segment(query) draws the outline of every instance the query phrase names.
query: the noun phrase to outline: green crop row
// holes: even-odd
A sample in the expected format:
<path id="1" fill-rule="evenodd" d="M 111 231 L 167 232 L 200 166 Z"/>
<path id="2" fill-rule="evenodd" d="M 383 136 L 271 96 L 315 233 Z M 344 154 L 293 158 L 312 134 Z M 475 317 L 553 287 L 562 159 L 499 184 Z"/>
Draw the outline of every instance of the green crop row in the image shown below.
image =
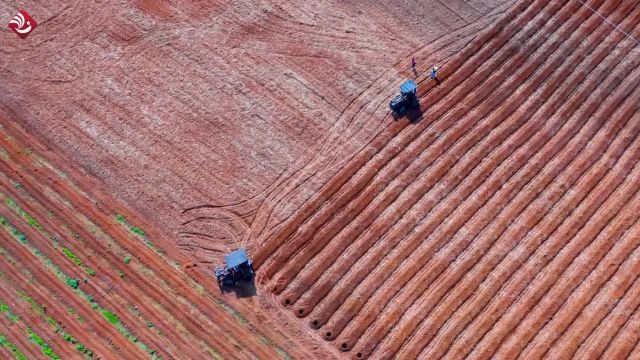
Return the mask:
<path id="1" fill-rule="evenodd" d="M 5 347 L 9 349 L 13 354 L 16 359 L 21 360 L 27 360 L 27 357 L 11 342 L 3 335 L 0 334 L 0 345 Z"/>
<path id="2" fill-rule="evenodd" d="M 31 226 L 38 230 L 41 234 L 49 239 L 53 242 L 55 248 L 62 251 L 71 261 L 86 272 L 89 276 L 95 276 L 96 272 L 88 266 L 84 265 L 78 257 L 66 247 L 61 247 L 57 238 L 49 234 L 38 221 L 25 211 L 12 199 L 5 194 L 0 192 L 0 196 L 4 197 L 4 201 L 7 206 L 18 214 Z M 31 196 L 25 191 L 23 191 L 26 196 Z"/>
<path id="3" fill-rule="evenodd" d="M 25 219 L 29 225 L 33 227 L 42 232 L 44 232 L 44 230 L 41 224 L 34 218 L 27 213 L 14 201 L 10 198 L 3 194 L 5 197 L 5 204 L 11 209 L 15 211 Z"/>
<path id="4" fill-rule="evenodd" d="M 21 318 L 14 313 L 13 313 L 9 306 L 1 300 L 0 301 L 0 312 L 4 313 L 11 322 L 14 323 L 18 322 Z"/>
<path id="5" fill-rule="evenodd" d="M 53 272 L 56 277 L 71 287 L 76 294 L 88 301 L 93 309 L 100 312 L 105 316 L 105 309 L 95 302 L 93 296 L 85 292 L 79 288 L 79 283 L 77 279 L 72 278 L 65 273 L 45 255 L 41 253 L 38 249 L 32 246 L 25 237 L 24 242 L 20 242 L 28 248 L 35 255 L 36 255 L 46 268 Z M 161 358 L 156 353 L 156 351 L 151 349 L 145 344 L 139 341 L 118 319 L 114 314 L 116 322 L 112 322 L 113 318 L 108 318 L 108 319 L 120 333 L 146 352 L 150 354 L 152 359 L 157 359 Z M 12 234 L 17 239 L 22 234 L 5 219 L 0 216 L 0 224 L 2 224 L 6 231 Z"/>
<path id="6" fill-rule="evenodd" d="M 133 232 L 141 236 L 145 236 L 145 232 L 141 229 L 137 227 L 130 224 L 123 215 L 119 214 L 118 213 L 115 217 L 117 221 L 124 225 L 126 227 Z"/>
<path id="7" fill-rule="evenodd" d="M 119 323 L 119 320 L 117 316 L 107 310 L 103 310 L 102 313 L 102 314 L 110 323 L 115 324 Z"/>
<path id="8" fill-rule="evenodd" d="M 120 214 L 115 215 L 115 219 L 120 223 L 127 229 L 134 234 L 139 236 L 143 238 L 145 245 L 151 249 L 155 252 L 161 255 L 165 254 L 163 250 L 157 247 L 146 235 L 145 231 L 140 228 L 130 224 L 124 216 Z"/>
<path id="9" fill-rule="evenodd" d="M 84 344 L 80 343 L 79 342 L 76 346 L 76 350 L 81 353 L 85 354 L 86 358 L 91 359 L 93 358 L 93 354 L 92 350 L 88 349 Z"/>
<path id="10" fill-rule="evenodd" d="M 78 289 L 79 285 L 79 280 L 72 278 L 67 278 L 66 281 L 67 285 L 74 289 Z"/>
<path id="11" fill-rule="evenodd" d="M 61 337 L 66 341 L 76 346 L 76 350 L 84 354 L 87 359 L 93 359 L 93 351 L 87 348 L 84 344 L 80 343 L 77 339 L 70 334 L 65 331 L 57 320 L 46 314 L 44 307 L 29 296 L 23 291 L 18 291 L 17 293 L 20 298 L 21 299 L 31 305 L 32 310 L 36 313 L 48 323 L 54 327 L 56 333 L 60 334 Z"/>
<path id="12" fill-rule="evenodd" d="M 65 331 L 57 320 L 46 314 L 44 307 L 29 296 L 23 290 L 18 290 L 16 293 L 21 300 L 24 301 L 30 305 L 32 310 L 54 328 L 55 332 L 59 334 L 64 340 L 74 345 L 78 345 L 78 340 L 70 334 Z M 93 352 L 84 346 L 85 345 L 79 344 L 82 345 L 83 351 L 78 350 L 83 354 L 84 354 L 87 359 L 93 359 Z M 34 336 L 33 339 L 37 339 Z"/>
<path id="13" fill-rule="evenodd" d="M 156 351 L 150 348 L 144 343 L 139 341 L 137 337 L 133 334 L 122 324 L 117 315 L 105 309 L 101 310 L 103 316 L 109 322 L 114 325 L 117 330 L 124 336 L 129 340 L 134 343 L 139 347 L 150 355 L 152 360 L 161 359 L 160 355 L 157 355 Z"/>
<path id="14" fill-rule="evenodd" d="M 84 269 L 84 270 L 87 274 L 91 276 L 95 276 L 96 272 L 88 266 L 84 266 L 81 260 L 72 252 L 68 248 L 64 247 L 62 247 L 62 252 L 73 262 L 78 266 Z"/>
<path id="15" fill-rule="evenodd" d="M 36 334 L 32 329 L 28 327 L 27 330 L 30 339 L 35 343 L 40 346 L 42 353 L 46 355 L 48 357 L 55 360 L 60 360 L 60 358 L 43 339 Z"/>
<path id="16" fill-rule="evenodd" d="M 65 341 L 75 345 L 76 350 L 84 355 L 87 360 L 93 359 L 93 351 L 88 348 L 83 344 L 78 341 L 75 337 L 65 331 L 58 321 L 46 314 L 46 311 L 42 305 L 36 302 L 33 298 L 29 296 L 22 289 L 15 292 L 21 300 L 26 302 L 30 305 L 32 310 L 54 328 L 55 332 L 61 336 Z M 29 335 L 32 340 L 40 344 L 39 337 L 31 332 Z M 5 305 L 0 305 L 2 309 L 8 308 L 9 307 L 0 300 L 0 303 Z M 21 319 L 17 315 L 14 323 Z M 45 349 L 44 351 L 48 352 L 50 351 Z"/>
<path id="17" fill-rule="evenodd" d="M 8 231 L 19 241 L 23 244 L 25 244 L 27 240 L 26 241 L 26 236 L 21 233 L 17 228 L 13 227 L 6 218 L 2 217 L 0 217 L 0 225 L 5 226 L 3 227 L 8 228 Z"/>
<path id="18" fill-rule="evenodd" d="M 84 223 L 85 229 L 95 235 L 96 240 L 100 241 L 103 240 L 107 241 L 107 246 L 115 255 L 124 257 L 126 263 L 131 260 L 130 255 L 116 242 L 108 235 L 102 231 L 102 229 L 83 214 L 78 214 L 78 219 Z M 180 264 L 167 258 L 164 252 L 153 244 L 147 237 L 145 232 L 141 229 L 131 225 L 123 215 L 119 214 L 114 218 L 135 236 L 139 236 L 143 238 L 145 245 L 151 249 L 163 258 L 176 269 L 181 269 Z M 135 339 L 138 346 L 144 349 L 147 348 L 146 345 L 142 344 L 132 335 L 128 336 L 128 330 L 123 326 L 118 328 L 122 334 L 132 341 Z M 137 263 L 136 268 L 142 273 L 148 276 L 154 276 L 154 272 L 142 263 Z M 196 287 L 202 295 L 205 293 L 204 288 L 200 285 L 192 281 L 191 285 Z M 97 311 L 101 309 L 98 304 L 89 300 L 93 309 Z M 161 279 L 162 286 L 171 288 L 165 281 Z M 152 350 L 144 350 L 151 354 Z M 205 344 L 208 349 L 210 346 Z M 213 349 L 212 352 L 218 352 Z M 119 273 L 121 277 L 123 276 Z"/>

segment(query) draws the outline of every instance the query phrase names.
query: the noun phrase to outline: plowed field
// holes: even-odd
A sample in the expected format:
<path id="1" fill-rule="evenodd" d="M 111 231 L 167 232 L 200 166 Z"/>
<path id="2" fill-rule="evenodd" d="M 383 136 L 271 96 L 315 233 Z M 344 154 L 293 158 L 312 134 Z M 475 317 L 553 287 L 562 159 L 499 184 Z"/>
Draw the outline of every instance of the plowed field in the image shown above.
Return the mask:
<path id="1" fill-rule="evenodd" d="M 290 356 L 277 343 L 290 348 L 292 357 L 309 357 L 303 347 L 260 323 L 252 312 L 245 316 L 211 294 L 205 288 L 215 289 L 218 285 L 206 278 L 200 283 L 183 272 L 179 255 L 165 252 L 163 248 L 171 249 L 158 234 L 134 225 L 135 217 L 122 208 L 118 208 L 108 196 L 93 192 L 91 199 L 82 187 L 91 188 L 91 181 L 77 186 L 65 171 L 42 156 L 43 149 L 18 129 L 7 126 L 5 118 L 0 129 L 0 226 L 0 316 L 0 332 L 5 346 L 0 348 L 3 358 L 10 358 L 12 345 L 28 358 L 80 358 L 127 359 L 150 358 L 273 358 Z"/>
<path id="2" fill-rule="evenodd" d="M 630 353 L 638 342 L 637 319 L 640 266 L 638 219 L 640 179 L 639 44 L 578 1 L 520 1 L 443 66 L 440 87 L 427 78 L 419 83 L 422 117 L 416 122 L 392 121 L 386 113 L 376 134 L 361 148 L 330 163 L 311 158 L 295 173 L 288 174 L 262 205 L 250 230 L 258 243 L 255 253 L 260 275 L 283 304 L 337 348 L 358 357 L 439 358 L 484 357 L 617 358 Z M 639 34 L 640 8 L 634 1 L 590 1 L 590 6 L 629 34 Z"/>
<path id="3" fill-rule="evenodd" d="M 41 24 L 26 41 L 3 35 L 0 54 L 0 279 L 0 351 L 5 357 L 196 358 L 508 358 L 621 358 L 640 355 L 640 42 L 640 3 L 626 0 L 564 0 L 377 2 L 366 7 L 354 0 L 335 3 L 254 1 L 206 3 L 182 1 L 48 2 L 31 10 Z M 246 298 L 220 293 L 211 272 L 225 251 L 246 246 L 257 267 L 257 295 Z M 386 105 L 406 77 L 417 81 L 420 111 L 395 120 Z M 436 83 L 427 74 L 434 63 L 442 66 Z M 412 56 L 419 62 L 416 74 L 407 70 Z M 8 5 L 0 5 L 0 15 L 14 12 Z"/>

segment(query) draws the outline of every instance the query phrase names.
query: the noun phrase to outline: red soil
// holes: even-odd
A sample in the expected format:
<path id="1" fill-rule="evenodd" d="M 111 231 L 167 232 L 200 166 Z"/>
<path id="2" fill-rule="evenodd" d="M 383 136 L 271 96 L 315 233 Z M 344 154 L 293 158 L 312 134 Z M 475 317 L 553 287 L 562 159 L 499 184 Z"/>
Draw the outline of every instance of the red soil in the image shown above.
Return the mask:
<path id="1" fill-rule="evenodd" d="M 397 63 L 406 70 L 408 55 L 482 17 L 504 0 L 455 1 L 447 5 L 415 6 L 414 1 L 386 1 L 364 7 L 358 2 L 317 3 L 303 1 L 280 4 L 269 1 L 214 2 L 192 1 L 133 1 L 129 3 L 44 2 L 27 10 L 40 21 L 39 31 L 31 34 L 27 42 L 4 35 L 0 41 L 2 109 L 51 148 L 59 150 L 93 176 L 101 180 L 108 191 L 121 198 L 166 233 L 176 237 L 176 243 L 187 251 L 199 252 L 198 246 L 215 239 L 233 238 L 243 230 L 276 179 L 343 117 L 354 101 L 378 79 Z M 240 219 L 232 212 L 222 221 L 202 221 L 194 227 L 208 230 L 198 232 L 182 223 L 195 220 L 190 216 L 176 217 L 184 210 L 203 205 L 222 206 L 246 202 Z M 426 71 L 432 61 L 439 61 L 469 41 L 468 36 L 482 26 L 476 25 L 473 29 L 449 38 L 443 45 L 458 44 L 429 59 L 421 59 L 419 68 Z M 10 16 L 14 9 L 0 6 L 0 15 Z M 217 254 L 206 250 L 199 255 L 203 260 Z M 225 240 L 214 245 L 224 247 Z"/>
<path id="2" fill-rule="evenodd" d="M 64 339 L 56 327 L 46 322 L 24 297 L 30 297 L 45 308 L 45 314 L 59 322 L 60 327 L 102 358 L 150 358 L 150 350 L 162 358 L 184 358 L 184 354 L 194 357 L 243 357 L 276 358 L 287 352 L 296 357 L 324 354 L 322 350 L 306 351 L 307 339 L 301 343 L 273 330 L 269 324 L 262 324 L 253 312 L 241 315 L 229 305 L 211 296 L 206 289 L 214 289 L 218 286 L 211 279 L 185 274 L 179 263 L 185 261 L 161 235 L 152 230 L 141 236 L 118 221 L 117 215 L 123 215 L 128 222 L 148 228 L 124 208 L 120 207 L 107 195 L 93 190 L 91 198 L 84 189 L 93 189 L 96 184 L 85 177 L 73 178 L 73 168 L 62 168 L 40 155 L 47 152 L 31 137 L 4 118 L 0 135 L 2 158 L 0 162 L 0 196 L 3 202 L 0 212 L 1 217 L 26 237 L 28 243 L 22 244 L 6 227 L 0 230 L 1 280 L 0 300 L 22 319 L 15 326 L 5 328 L 16 340 L 15 344 L 26 351 L 35 351 L 32 345 L 21 346 L 26 331 L 20 327 L 30 327 L 50 345 L 58 355 L 64 358 L 80 357 L 74 345 Z M 103 309 L 113 312 L 136 340 L 129 339 L 101 313 Z M 60 272 L 69 277 L 81 280 L 78 288 L 93 297 L 93 303 L 77 292 L 59 276 Z M 69 251 L 82 261 L 77 265 L 64 251 Z M 86 268 L 94 269 L 95 275 L 87 274 Z"/>
<path id="3" fill-rule="evenodd" d="M 516 356 L 565 358 L 577 354 L 596 356 L 618 351 L 616 336 L 632 336 L 619 342 L 635 341 L 635 334 L 621 331 L 638 307 L 629 294 L 637 278 L 633 256 L 637 238 L 638 148 L 638 44 L 578 2 L 519 1 L 463 50 L 445 63 L 438 88 L 427 79 L 419 83 L 423 115 L 416 124 L 380 119 L 384 125 L 361 150 L 351 152 L 337 167 L 308 158 L 296 173 L 291 173 L 262 205 L 250 230 L 259 245 L 255 252 L 260 274 L 283 303 L 341 351 L 349 351 L 354 357 L 409 358 Z M 635 35 L 640 18 L 636 3 L 621 1 L 592 1 L 590 5 L 626 31 Z"/>
<path id="4" fill-rule="evenodd" d="M 487 357 L 618 358 L 639 353 L 639 280 L 640 148 L 638 44 L 578 1 L 519 0 L 515 2 L 457 0 L 416 6 L 412 1 L 380 2 L 361 9 L 361 2 L 315 3 L 152 1 L 111 4 L 53 3 L 29 10 L 42 24 L 26 41 L 2 37 L 0 101 L 0 189 L 5 205 L 0 214 L 28 238 L 26 246 L 6 229 L 0 229 L 1 300 L 23 317 L 13 325 L 6 317 L 0 320 L 9 340 L 28 355 L 39 354 L 23 335 L 29 326 L 64 357 L 79 355 L 24 299 L 25 292 L 45 306 L 50 316 L 63 322 L 64 329 L 101 356 L 149 357 L 144 345 L 168 358 L 211 356 L 272 358 L 288 354 L 301 358 L 438 358 Z M 220 297 L 210 271 L 225 252 L 241 245 L 247 247 L 257 266 L 259 295 L 251 298 Z M 421 112 L 413 122 L 391 119 L 387 104 L 407 72 L 410 57 L 418 59 Z M 79 285 L 106 309 L 115 312 L 137 341 L 129 339 L 60 278 L 45 259 L 73 278 L 83 278 L 82 269 L 60 250 L 65 246 L 98 273 Z M 640 37 L 640 5 L 625 0 L 590 0 L 588 4 L 632 36 Z M 143 238 L 115 219 L 118 213 L 147 232 Z M 439 86 L 426 76 L 431 65 L 442 64 Z M 13 201 L 42 224 L 41 230 L 10 205 Z M 64 309 L 71 307 L 87 322 L 80 323 Z M 94 13 L 91 23 L 77 20 Z"/>
<path id="5" fill-rule="evenodd" d="M 42 351 L 25 335 L 30 327 L 63 358 L 80 356 L 67 333 L 102 358 L 148 358 L 151 351 L 164 358 L 205 357 L 211 356 L 271 358 L 281 356 L 335 358 L 338 353 L 277 305 L 260 287 L 256 298 L 220 297 L 210 270 L 227 250 L 243 244 L 251 249 L 254 244 L 247 234 L 258 207 L 279 184 L 275 181 L 298 163 L 335 134 L 361 147 L 381 124 L 371 129 L 363 126 L 390 96 L 402 76 L 389 68 L 406 68 L 408 55 L 419 56 L 422 71 L 460 50 L 501 12 L 497 0 L 475 0 L 416 7 L 412 2 L 383 2 L 363 8 L 357 1 L 332 4 L 252 2 L 134 1 L 127 3 L 45 2 L 26 9 L 39 21 L 39 29 L 22 42 L 7 30 L 0 39 L 0 66 L 1 182 L 3 206 L 0 210 L 5 226 L 0 232 L 3 282 L 0 298 L 21 319 L 0 333 L 27 355 L 37 357 Z M 146 232 L 142 238 L 116 220 L 117 213 Z M 8 5 L 0 5 L 1 17 L 10 18 L 16 10 Z M 120 320 L 112 325 L 102 311 L 114 312 Z M 111 195 L 121 199 L 137 212 L 132 212 L 119 205 Z M 76 292 L 65 279 L 82 279 Z M 0 352 L 10 356 L 9 347 L 0 348 Z"/>

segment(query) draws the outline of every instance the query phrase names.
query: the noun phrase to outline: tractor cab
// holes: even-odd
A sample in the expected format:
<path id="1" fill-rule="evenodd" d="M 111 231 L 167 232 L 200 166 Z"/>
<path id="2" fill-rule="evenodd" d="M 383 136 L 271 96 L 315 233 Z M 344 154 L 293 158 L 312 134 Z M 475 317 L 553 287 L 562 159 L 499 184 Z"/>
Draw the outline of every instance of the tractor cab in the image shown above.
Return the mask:
<path id="1" fill-rule="evenodd" d="M 245 249 L 241 248 L 226 255 L 225 257 L 226 267 L 215 269 L 215 276 L 220 287 L 223 291 L 228 288 L 237 286 L 239 281 L 247 281 L 252 279 L 255 275 L 251 260 L 247 256 Z"/>
<path id="2" fill-rule="evenodd" d="M 418 106 L 419 104 L 416 91 L 417 89 L 417 85 L 414 81 L 409 79 L 402 83 L 400 87 L 400 95 L 398 95 L 391 100 L 389 106 L 395 116 L 401 116 L 405 114 L 408 109 L 413 108 Z"/>
<path id="3" fill-rule="evenodd" d="M 415 97 L 416 97 L 417 84 L 412 80 L 411 81 L 410 79 L 405 81 L 405 82 L 401 84 L 400 89 L 401 95 L 408 97 L 410 96 Z"/>

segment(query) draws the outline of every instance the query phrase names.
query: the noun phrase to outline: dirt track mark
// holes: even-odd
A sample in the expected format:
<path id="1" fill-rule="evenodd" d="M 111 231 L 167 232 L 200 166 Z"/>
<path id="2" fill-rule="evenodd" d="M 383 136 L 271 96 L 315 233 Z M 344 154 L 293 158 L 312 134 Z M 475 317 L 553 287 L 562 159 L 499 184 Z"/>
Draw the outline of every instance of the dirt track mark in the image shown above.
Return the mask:
<path id="1" fill-rule="evenodd" d="M 367 178 L 362 179 L 360 176 L 353 177 L 359 167 L 366 163 L 383 147 L 385 146 L 392 135 L 397 133 L 405 128 L 406 124 L 402 123 L 393 123 L 384 131 L 378 134 L 367 145 L 367 146 L 357 153 L 355 159 L 350 159 L 349 166 L 343 166 L 338 173 L 333 176 L 334 181 L 326 186 L 304 204 L 304 207 L 298 209 L 292 208 L 296 213 L 283 217 L 283 220 L 277 221 L 272 221 L 273 225 L 273 230 L 267 231 L 261 231 L 266 234 L 254 235 L 261 244 L 260 238 L 268 239 L 269 243 L 262 246 L 265 249 L 272 249 L 274 245 L 270 243 L 284 241 L 292 232 L 299 225 L 310 215 L 324 203 L 328 197 L 334 194 L 347 180 L 352 179 L 360 181 L 367 181 Z M 467 47 L 457 59 L 463 60 L 465 55 L 471 55 L 475 49 Z M 392 157 L 400 151 L 402 143 L 392 143 L 397 146 L 388 151 L 392 152 L 390 156 Z M 255 255 L 257 264 L 261 264 L 264 255 L 260 252 Z M 287 227 L 280 230 L 278 225 L 287 218 Z M 418 131 L 428 126 L 428 123 L 420 122 Z M 443 94 L 432 94 L 434 98 L 428 98 L 427 100 L 441 98 Z M 487 32 L 484 36 L 491 36 L 492 32 Z M 264 205 L 271 206 L 270 201 Z M 252 226 L 252 228 L 261 229 L 260 227 Z M 291 202 L 291 196 L 287 199 Z M 310 175 L 316 172 L 309 172 Z M 271 274 L 267 270 L 267 275 Z M 405 131 L 413 131 L 409 129 Z M 318 179 L 317 182 L 323 179 Z"/>
<path id="2" fill-rule="evenodd" d="M 154 343 L 154 348 L 162 349 L 163 357 L 175 357 L 184 351 L 209 356 L 215 351 L 222 355 L 236 353 L 234 343 L 260 356 L 277 356 L 275 351 L 264 351 L 247 344 L 242 345 L 248 338 L 244 335 L 231 335 L 214 349 L 210 337 L 212 332 L 203 328 L 202 324 L 208 324 L 210 328 L 217 327 L 203 314 L 220 313 L 216 318 L 218 326 L 231 326 L 234 320 L 225 325 L 221 322 L 228 316 L 228 311 L 210 300 L 198 305 L 189 302 L 183 295 L 195 300 L 198 296 L 193 284 L 162 269 L 168 265 L 167 260 L 157 260 L 158 254 L 148 248 L 138 249 L 131 247 L 123 248 L 113 238 L 139 241 L 121 225 L 114 225 L 115 219 L 77 201 L 77 192 L 64 181 L 57 180 L 47 185 L 40 184 L 31 173 L 35 169 L 43 178 L 56 179 L 57 174 L 45 167 L 35 165 L 33 156 L 17 147 L 15 140 L 7 142 L 3 134 L 3 148 L 7 150 L 8 157 L 2 159 L 2 186 L 5 193 L 16 199 L 19 205 L 51 231 L 55 229 L 78 255 L 97 270 L 98 276 L 79 286 L 89 291 L 100 304 L 106 304 L 112 309 L 118 309 L 117 315 L 127 328 L 140 336 L 140 343 Z M 50 241 L 31 228 L 20 226 L 20 230 L 37 245 L 39 253 L 45 254 L 66 273 L 71 274 L 79 270 L 69 266 L 69 259 L 50 248 Z M 21 259 L 24 264 L 38 264 L 33 258 L 9 242 L 12 254 L 25 254 Z M 83 317 L 87 319 L 96 318 L 89 303 L 80 301 L 73 307 L 84 308 Z M 89 214 L 101 224 L 108 230 L 107 234 L 86 218 L 82 218 L 82 213 Z M 73 242 L 94 238 L 98 240 L 79 247 L 71 246 Z M 3 215 L 16 224 L 20 224 L 22 220 L 3 210 Z M 136 353 L 134 344 L 117 340 L 117 347 L 134 346 L 130 351 L 132 355 Z M 192 338 L 183 350 L 176 348 L 181 338 Z M 71 290 L 63 285 L 56 288 L 56 292 L 63 294 Z M 11 176 L 21 179 L 18 187 L 11 185 Z M 131 252 L 133 260 L 130 265 L 122 261 Z M 172 293 L 176 303 L 167 302 L 166 293 Z M 149 319 L 155 325 L 152 329 L 139 316 Z M 126 310 L 129 305 L 136 306 L 137 315 Z M 32 274 L 46 275 L 47 271 L 33 269 Z M 117 332 L 104 338 L 118 339 L 121 335 Z M 51 218 L 51 213 L 66 220 L 62 225 L 58 222 L 60 218 Z M 56 283 L 56 279 L 38 282 L 39 284 Z M 157 326 L 164 336 L 159 337 L 153 329 Z M 247 332 L 248 328 L 241 327 L 234 331 Z M 76 197 L 73 206 L 67 199 L 73 198 L 74 193 Z M 22 160 L 22 165 L 16 165 L 17 158 Z M 15 274 L 15 279 L 25 275 Z M 104 326 L 114 332 L 113 327 Z M 219 330 L 221 334 L 229 331 Z M 56 296 L 44 296 L 52 299 Z M 139 292 L 142 287 L 146 292 Z"/>

